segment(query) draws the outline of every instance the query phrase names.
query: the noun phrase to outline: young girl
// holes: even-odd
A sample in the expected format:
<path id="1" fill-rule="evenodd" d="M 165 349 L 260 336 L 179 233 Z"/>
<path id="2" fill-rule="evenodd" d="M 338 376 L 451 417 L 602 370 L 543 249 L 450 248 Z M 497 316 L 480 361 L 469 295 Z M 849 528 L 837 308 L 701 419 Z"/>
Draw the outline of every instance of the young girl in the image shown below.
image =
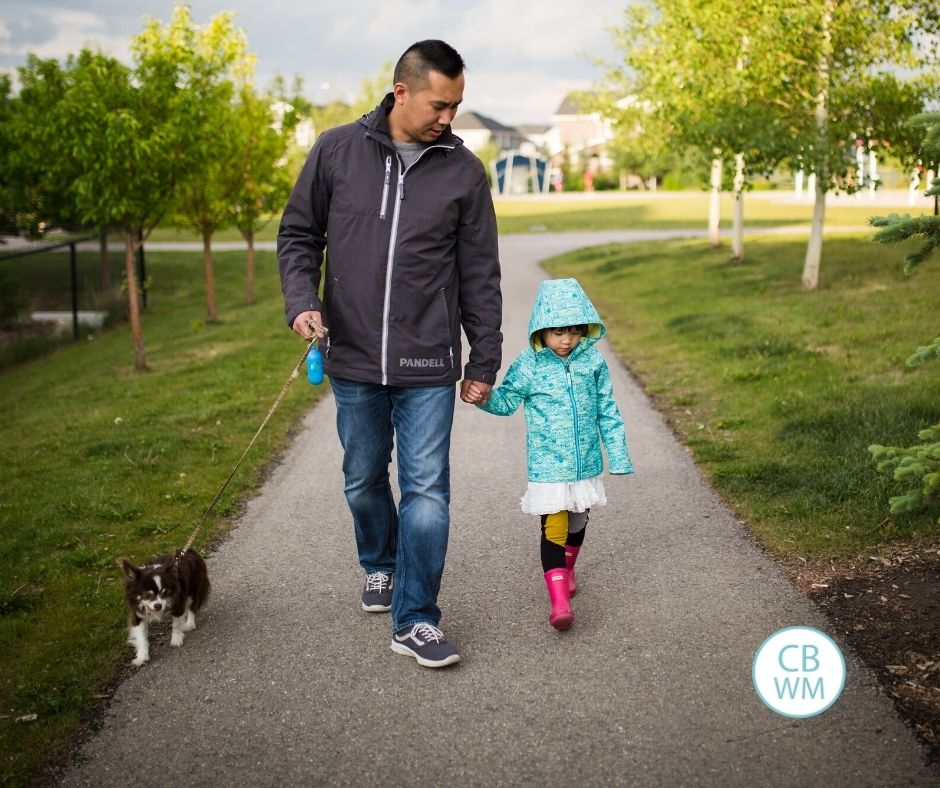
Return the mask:
<path id="1" fill-rule="evenodd" d="M 583 543 L 590 507 L 607 504 L 602 478 L 603 462 L 600 444 L 603 440 L 611 474 L 631 474 L 633 470 L 627 447 L 623 421 L 613 396 L 610 372 L 595 344 L 606 334 L 606 327 L 576 279 L 542 281 L 529 324 L 529 347 L 514 360 L 500 385 L 494 388 L 487 403 L 478 406 L 491 414 L 509 416 L 523 403 L 527 427 L 528 487 L 521 501 L 523 511 L 541 517 L 541 560 L 551 605 L 549 621 L 557 630 L 569 629 L 574 619 L 569 600 L 576 592 L 574 565 Z"/>

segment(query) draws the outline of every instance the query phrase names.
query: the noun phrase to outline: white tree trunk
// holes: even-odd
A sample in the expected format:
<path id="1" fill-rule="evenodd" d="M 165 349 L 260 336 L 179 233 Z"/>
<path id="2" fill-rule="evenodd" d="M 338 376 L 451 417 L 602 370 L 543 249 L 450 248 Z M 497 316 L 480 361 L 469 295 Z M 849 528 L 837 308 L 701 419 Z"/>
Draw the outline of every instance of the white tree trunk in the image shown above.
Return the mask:
<path id="1" fill-rule="evenodd" d="M 817 177 L 814 207 L 810 238 L 808 244 L 802 279 L 802 285 L 804 289 L 815 289 L 818 285 L 822 246 L 826 201 L 826 193 L 824 186 L 823 179 Z"/>
<path id="2" fill-rule="evenodd" d="M 743 198 L 744 176 L 744 155 L 739 153 L 735 157 L 736 171 L 734 181 L 734 203 L 732 237 L 732 262 L 739 263 L 743 258 Z"/>
<path id="3" fill-rule="evenodd" d="M 709 242 L 712 247 L 718 247 L 720 243 L 719 227 L 720 217 L 720 197 L 722 177 L 722 165 L 721 160 L 715 158 L 712 162 L 711 173 L 711 191 L 710 195 L 708 229 L 709 238 Z"/>
<path id="4" fill-rule="evenodd" d="M 815 175 L 815 199 L 812 226 L 805 259 L 802 280 L 803 289 L 814 289 L 818 286 L 823 236 L 823 229 L 825 214 L 825 204 L 829 175 L 826 167 L 828 111 L 831 57 L 832 58 L 831 23 L 835 0 L 826 0 L 822 20 L 822 48 L 818 68 L 819 91 L 817 95 L 815 115 L 819 146 Z"/>

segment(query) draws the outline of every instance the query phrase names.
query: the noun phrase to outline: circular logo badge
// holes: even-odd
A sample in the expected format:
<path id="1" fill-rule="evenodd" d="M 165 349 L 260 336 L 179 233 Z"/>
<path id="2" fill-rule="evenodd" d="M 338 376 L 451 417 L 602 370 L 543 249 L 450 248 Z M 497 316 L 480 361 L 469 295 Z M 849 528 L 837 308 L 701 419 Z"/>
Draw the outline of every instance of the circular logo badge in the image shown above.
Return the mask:
<path id="1" fill-rule="evenodd" d="M 805 718 L 821 714 L 837 700 L 844 686 L 846 669 L 843 655 L 837 644 L 823 632 L 810 627 L 794 626 L 779 630 L 765 640 L 757 650 L 752 664 L 752 678 L 756 692 L 765 705 L 778 714 L 793 718 Z"/>

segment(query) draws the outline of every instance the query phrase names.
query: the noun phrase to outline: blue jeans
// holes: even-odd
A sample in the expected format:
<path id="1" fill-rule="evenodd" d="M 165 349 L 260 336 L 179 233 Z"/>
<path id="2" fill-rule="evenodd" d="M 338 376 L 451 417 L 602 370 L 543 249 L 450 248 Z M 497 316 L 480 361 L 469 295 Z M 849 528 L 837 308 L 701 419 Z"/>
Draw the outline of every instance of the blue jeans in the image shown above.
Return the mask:
<path id="1" fill-rule="evenodd" d="M 366 572 L 395 572 L 391 611 L 394 632 L 423 622 L 437 625 L 442 615 L 436 603 L 444 567 L 449 528 L 450 479 L 449 452 L 455 401 L 455 385 L 408 388 L 330 379 L 336 403 L 338 435 L 344 450 L 343 467 L 346 499 L 352 515 L 360 564 Z M 389 466 L 395 436 L 397 441 L 400 505 L 396 508 L 390 483 Z"/>

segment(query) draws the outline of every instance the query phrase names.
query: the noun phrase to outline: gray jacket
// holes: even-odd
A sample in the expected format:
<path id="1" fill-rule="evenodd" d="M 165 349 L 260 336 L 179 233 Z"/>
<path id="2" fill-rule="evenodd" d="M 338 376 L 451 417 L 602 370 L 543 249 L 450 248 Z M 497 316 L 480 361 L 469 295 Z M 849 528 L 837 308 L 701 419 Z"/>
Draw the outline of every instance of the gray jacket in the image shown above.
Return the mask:
<path id="1" fill-rule="evenodd" d="M 344 379 L 405 387 L 449 384 L 461 379 L 461 326 L 471 346 L 465 378 L 493 384 L 501 361 L 501 295 L 495 212 L 482 164 L 449 128 L 405 171 L 390 138 L 386 116 L 393 106 L 391 93 L 374 111 L 356 122 L 323 132 L 311 151 L 284 210 L 278 234 L 278 259 L 288 325 L 304 310 L 321 311 L 330 335 L 322 345 L 325 373 Z M 318 295 L 325 249 L 327 253 L 323 300 Z"/>

